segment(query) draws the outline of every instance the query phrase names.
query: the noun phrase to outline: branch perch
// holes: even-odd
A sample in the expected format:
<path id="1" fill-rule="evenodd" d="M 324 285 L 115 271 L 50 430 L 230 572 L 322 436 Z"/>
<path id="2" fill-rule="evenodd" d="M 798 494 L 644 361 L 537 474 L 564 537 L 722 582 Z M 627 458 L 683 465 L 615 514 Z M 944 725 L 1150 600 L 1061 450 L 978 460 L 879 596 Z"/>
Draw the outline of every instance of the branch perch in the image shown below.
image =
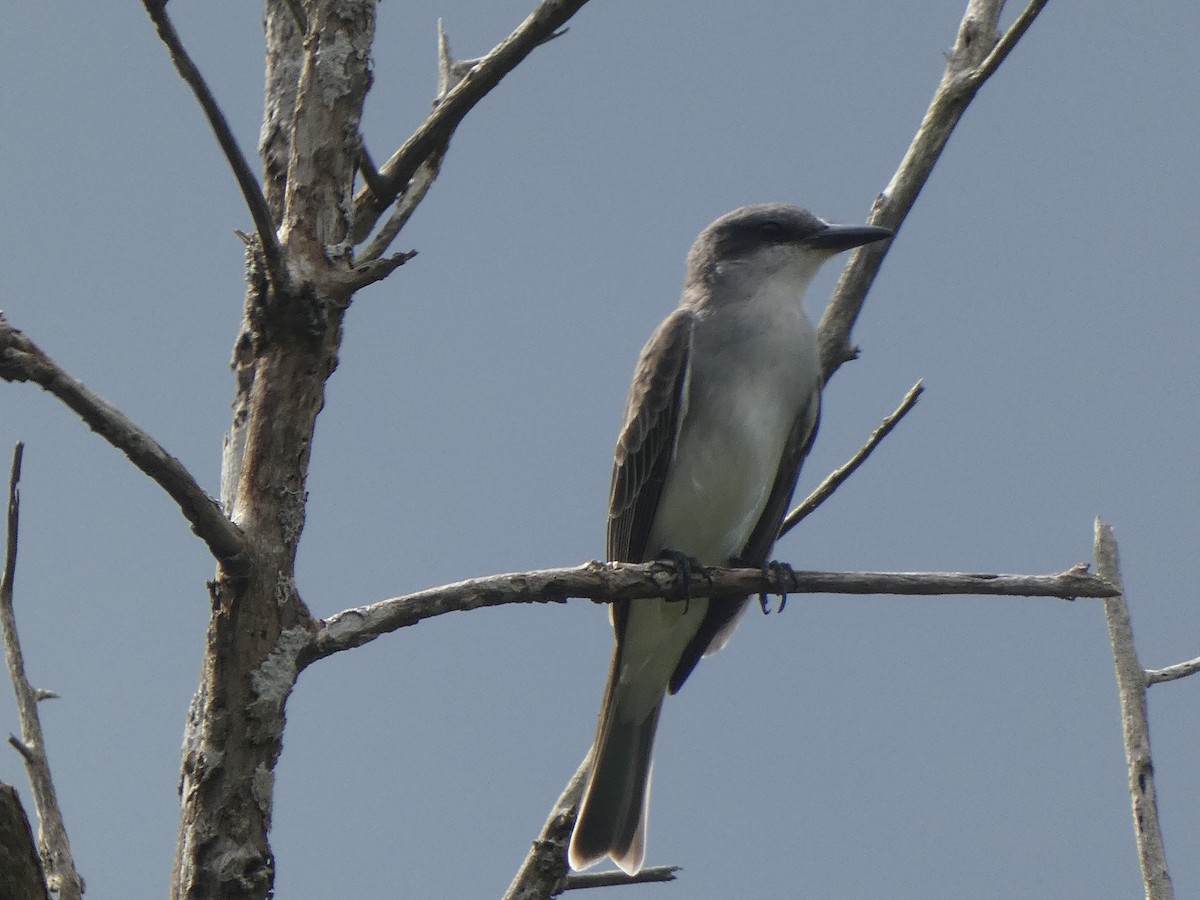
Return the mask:
<path id="1" fill-rule="evenodd" d="M 75 866 L 53 783 L 37 706 L 39 696 L 27 679 L 16 626 L 14 606 L 14 586 L 18 544 L 19 508 L 18 486 L 24 446 L 17 442 L 14 451 L 9 486 L 5 567 L 0 583 L 0 617 L 6 661 L 16 700 L 21 727 L 21 740 L 10 736 L 10 741 L 23 757 L 40 823 L 39 848 L 46 874 L 48 887 L 62 900 L 80 900 L 85 885 Z"/>
<path id="2" fill-rule="evenodd" d="M 79 415 L 90 428 L 127 456 L 136 466 L 160 485 L 175 501 L 195 532 L 207 545 L 218 562 L 232 575 L 244 574 L 248 568 L 248 553 L 242 533 L 221 511 L 217 504 L 198 484 L 188 470 L 149 435 L 119 410 L 92 392 L 82 383 L 68 374 L 0 314 L 0 378 L 12 382 L 32 381 L 58 398 Z"/>
<path id="3" fill-rule="evenodd" d="M 708 568 L 682 584 L 673 565 L 662 563 L 602 563 L 593 561 L 578 567 L 489 576 L 438 587 L 339 612 L 323 622 L 308 649 L 301 654 L 302 666 L 324 657 L 370 642 L 379 636 L 442 614 L 516 603 L 565 602 L 568 597 L 608 602 L 620 599 L 705 597 L 712 595 L 788 594 L 801 593 L 933 595 L 984 595 L 1056 597 L 1062 599 L 1108 597 L 1117 591 L 1112 585 L 1078 567 L 1057 574 L 1040 576 L 956 573 L 839 573 L 804 571 Z"/>

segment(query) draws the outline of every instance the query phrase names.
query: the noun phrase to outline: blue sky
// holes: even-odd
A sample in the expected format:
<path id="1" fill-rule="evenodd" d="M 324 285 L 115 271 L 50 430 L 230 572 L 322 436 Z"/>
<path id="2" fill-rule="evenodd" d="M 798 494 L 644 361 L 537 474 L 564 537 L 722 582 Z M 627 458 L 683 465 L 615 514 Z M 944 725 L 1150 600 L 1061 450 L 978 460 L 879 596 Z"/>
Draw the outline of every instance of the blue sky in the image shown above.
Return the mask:
<path id="1" fill-rule="evenodd" d="M 687 246 L 710 219 L 745 202 L 793 201 L 837 221 L 861 221 L 901 158 L 941 74 L 962 4 L 597 2 L 485 99 L 458 131 L 441 178 L 395 247 L 421 251 L 414 261 L 356 298 L 316 439 L 298 588 L 316 615 L 471 576 L 579 563 L 602 555 L 611 448 L 638 349 L 677 299 Z M 1192 565 L 1200 542 L 1197 217 L 1195 6 L 1110 7 L 1054 1 L 970 109 L 892 248 L 855 335 L 864 352 L 827 387 L 821 435 L 800 482 L 807 490 L 849 455 L 919 377 L 928 389 L 918 407 L 831 502 L 780 543 L 776 556 L 800 568 L 1052 572 L 1090 559 L 1093 516 L 1115 525 L 1142 663 L 1158 667 L 1200 654 Z M 727 650 L 705 662 L 662 715 L 647 863 L 682 865 L 682 885 L 624 888 L 621 896 L 755 896 L 1047 898 L 1129 897 L 1140 894 L 1111 661 L 1100 606 L 1038 599 L 793 597 L 782 616 L 749 615 Z M 139 4 L 8 4 L 0 97 L 0 309 L 67 369 L 148 429 L 215 493 L 233 383 L 227 366 L 243 300 L 241 230 L 250 224 L 231 175 Z M 275 808 L 277 897 L 499 895 L 591 739 L 611 645 L 604 608 L 579 602 L 444 616 L 305 671 L 291 700 Z M 0 386 L 0 449 L 27 442 L 18 611 L 32 681 L 63 696 L 42 708 L 51 757 L 78 864 L 94 896 L 159 897 L 167 888 L 177 825 L 178 745 L 200 662 L 212 563 L 167 497 L 51 398 L 26 385 Z M 382 3 L 364 130 L 372 154 L 383 160 L 426 115 L 436 83 L 436 17 L 461 57 L 481 55 L 525 17 L 527 2 Z M 174 0 L 170 10 L 248 153 L 256 146 L 262 95 L 261 9 L 229 0 Z M 1162 818 L 1178 896 L 1200 894 L 1196 683 L 1154 687 L 1149 708 Z M 0 754 L 0 778 L 26 791 L 18 756 Z M 831 266 L 809 296 L 815 316 L 837 275 Z M 10 695 L 0 690 L 0 721 L 18 729 Z"/>

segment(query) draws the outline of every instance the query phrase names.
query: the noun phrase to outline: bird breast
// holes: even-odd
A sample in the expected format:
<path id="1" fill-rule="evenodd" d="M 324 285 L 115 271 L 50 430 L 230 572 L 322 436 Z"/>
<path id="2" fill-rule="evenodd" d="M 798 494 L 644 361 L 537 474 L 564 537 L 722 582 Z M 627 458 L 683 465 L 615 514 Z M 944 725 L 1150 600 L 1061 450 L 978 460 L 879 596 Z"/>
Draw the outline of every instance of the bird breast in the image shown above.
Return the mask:
<path id="1" fill-rule="evenodd" d="M 669 472 L 647 549 L 654 554 L 661 549 L 678 550 L 708 565 L 724 565 L 741 550 L 760 517 L 776 477 L 783 449 L 796 416 L 820 386 L 816 335 L 794 293 L 785 305 L 764 297 L 729 308 L 710 309 L 697 320 L 693 334 L 684 411 Z"/>

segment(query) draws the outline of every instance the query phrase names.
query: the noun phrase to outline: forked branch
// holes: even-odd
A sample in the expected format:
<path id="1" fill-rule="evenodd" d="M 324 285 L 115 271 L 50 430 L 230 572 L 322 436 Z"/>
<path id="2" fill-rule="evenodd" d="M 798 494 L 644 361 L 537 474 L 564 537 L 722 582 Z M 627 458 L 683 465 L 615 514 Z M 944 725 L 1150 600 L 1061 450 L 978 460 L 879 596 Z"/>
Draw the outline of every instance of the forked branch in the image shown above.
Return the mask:
<path id="1" fill-rule="evenodd" d="M 588 0 L 544 0 L 513 33 L 461 75 L 461 80 L 439 102 L 425 121 L 379 170 L 382 195 L 366 187 L 355 198 L 352 240 L 356 245 L 366 239 L 383 213 L 403 193 L 423 165 L 432 160 L 438 163 L 456 129 L 470 110 L 535 49 L 553 37 Z M 382 251 L 377 248 L 373 251 L 378 256 Z"/>

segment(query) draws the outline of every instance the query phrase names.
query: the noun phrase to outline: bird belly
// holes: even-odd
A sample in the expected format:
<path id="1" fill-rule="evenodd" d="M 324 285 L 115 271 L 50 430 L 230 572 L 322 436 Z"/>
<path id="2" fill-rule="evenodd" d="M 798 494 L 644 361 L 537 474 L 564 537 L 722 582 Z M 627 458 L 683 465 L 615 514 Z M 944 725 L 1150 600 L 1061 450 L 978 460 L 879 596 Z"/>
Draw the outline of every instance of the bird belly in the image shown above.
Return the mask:
<path id="1" fill-rule="evenodd" d="M 677 441 L 675 455 L 647 544 L 647 555 L 652 558 L 662 550 L 678 551 L 706 565 L 723 566 L 742 550 L 765 505 L 776 474 L 792 418 L 791 407 L 773 396 L 741 396 L 741 402 L 707 406 L 716 416 L 699 416 L 694 403 Z M 709 598 L 693 598 L 687 601 L 633 600 L 630 607 L 622 645 L 622 665 L 618 675 L 619 713 L 636 722 L 656 708 L 685 650 L 707 615 Z"/>
<path id="2" fill-rule="evenodd" d="M 725 565 L 742 550 L 764 508 L 776 476 L 783 449 L 795 414 L 791 404 L 783 404 L 777 394 L 737 390 L 714 392 L 698 410 L 694 402 L 690 408 L 697 413 L 684 421 L 647 546 L 647 552 L 654 555 L 664 549 L 679 551 L 707 565 Z"/>

